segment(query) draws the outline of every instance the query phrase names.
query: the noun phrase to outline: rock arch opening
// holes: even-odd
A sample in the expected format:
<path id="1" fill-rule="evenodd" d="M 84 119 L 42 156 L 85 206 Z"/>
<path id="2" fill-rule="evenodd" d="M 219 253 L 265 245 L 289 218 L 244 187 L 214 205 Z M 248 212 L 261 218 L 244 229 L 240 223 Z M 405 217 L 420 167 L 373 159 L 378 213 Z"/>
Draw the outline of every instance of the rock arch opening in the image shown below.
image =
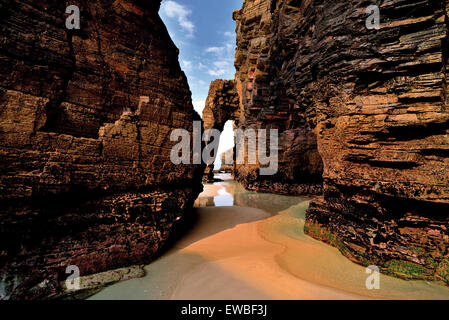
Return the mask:
<path id="1" fill-rule="evenodd" d="M 211 83 L 208 96 L 206 100 L 206 104 L 202 114 L 204 130 L 215 129 L 223 132 L 225 125 L 228 121 L 234 121 L 234 127 L 238 127 L 240 115 L 239 97 L 234 84 L 234 81 L 230 80 L 216 80 Z M 214 164 L 209 164 L 206 169 L 204 176 L 204 180 L 209 181 L 213 181 L 214 177 Z M 220 156 L 219 154 L 214 156 Z"/>
<path id="2" fill-rule="evenodd" d="M 214 172 L 227 173 L 233 173 L 235 157 L 234 157 L 236 145 L 235 147 L 234 121 L 228 120 L 225 124 L 224 128 L 221 135 L 220 140 L 217 156 L 214 167 Z"/>
<path id="3" fill-rule="evenodd" d="M 245 97 L 249 89 L 243 90 L 241 96 L 234 80 L 217 80 L 211 83 L 209 93 L 203 113 L 204 129 L 216 129 L 222 132 L 226 122 L 230 120 L 234 122 L 234 128 L 248 131 L 253 130 L 259 134 L 261 128 L 268 132 L 272 129 L 276 130 L 277 174 L 264 176 L 260 174 L 261 163 L 252 163 L 249 159 L 256 156 L 253 152 L 259 154 L 260 144 L 259 140 L 257 150 L 248 150 L 248 139 L 245 140 L 243 163 L 237 161 L 237 151 L 235 145 L 232 151 L 227 151 L 232 153 L 233 162 L 232 169 L 233 176 L 248 189 L 258 191 L 268 191 L 286 194 L 320 194 L 322 189 L 322 183 L 323 163 L 318 152 L 317 139 L 315 134 L 306 120 L 298 116 L 283 116 L 283 113 L 269 112 L 265 109 L 256 118 L 251 112 L 251 108 L 245 108 L 240 97 Z M 205 175 L 205 181 L 213 181 L 214 165 L 208 165 Z M 267 145 L 271 147 L 270 132 L 267 136 Z M 226 170 L 231 172 L 231 167 L 227 163 Z M 287 98 L 277 100 L 289 103 Z M 251 99 L 258 93 L 251 92 Z M 249 88 L 247 84 L 242 87 Z"/>

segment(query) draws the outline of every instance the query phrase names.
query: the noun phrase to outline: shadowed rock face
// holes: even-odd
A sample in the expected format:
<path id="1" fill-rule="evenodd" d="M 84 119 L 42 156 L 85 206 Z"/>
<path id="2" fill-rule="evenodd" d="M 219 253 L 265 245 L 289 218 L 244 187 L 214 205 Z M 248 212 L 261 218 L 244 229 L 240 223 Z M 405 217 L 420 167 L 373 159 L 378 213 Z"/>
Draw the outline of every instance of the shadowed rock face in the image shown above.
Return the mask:
<path id="1" fill-rule="evenodd" d="M 274 51 L 278 49 L 271 46 L 277 34 L 276 27 L 277 19 L 274 13 L 275 3 L 271 1 L 244 1 L 242 9 L 233 13 L 237 24 L 237 51 L 235 60 L 236 72 L 235 83 L 236 89 L 239 94 L 242 112 L 241 127 L 247 129 L 255 129 L 259 128 L 279 130 L 279 172 L 274 176 L 259 176 L 259 165 L 236 165 L 235 178 L 250 190 L 267 191 L 288 194 L 321 194 L 323 164 L 317 150 L 317 138 L 306 118 L 303 114 L 294 112 L 295 105 L 293 100 L 287 94 L 287 84 L 282 83 L 276 70 L 277 65 L 282 66 L 282 62 L 275 61 Z"/>
<path id="2" fill-rule="evenodd" d="M 227 121 L 232 120 L 236 122 L 234 126 L 238 126 L 238 122 L 240 118 L 239 97 L 235 89 L 234 81 L 228 80 L 216 80 L 211 83 L 202 117 L 204 124 L 204 130 L 213 129 L 211 128 L 222 131 Z"/>
<path id="3" fill-rule="evenodd" d="M 266 191 L 285 194 L 319 194 L 322 190 L 321 185 L 322 163 L 317 151 L 316 138 L 312 131 L 304 123 L 298 128 L 285 129 L 283 116 L 279 123 L 279 117 L 262 113 L 258 115 L 254 113 L 248 115 L 248 108 L 254 108 L 253 104 L 241 103 L 241 93 L 238 93 L 238 88 L 242 86 L 242 80 L 216 80 L 211 83 L 203 115 L 204 126 L 206 130 L 212 128 L 222 131 L 226 122 L 230 120 L 234 120 L 234 128 L 245 129 L 278 129 L 280 133 L 278 150 L 280 171 L 274 176 L 264 177 L 259 175 L 260 166 L 248 163 L 248 153 L 243 154 L 245 164 L 236 164 L 233 171 L 236 179 L 244 185 L 247 189 L 257 191 Z M 213 165 L 206 167 L 204 181 L 213 182 Z M 260 104 L 265 101 L 256 98 Z M 252 80 L 245 84 L 249 87 Z M 293 122 L 288 125 L 293 126 Z"/>
<path id="4" fill-rule="evenodd" d="M 234 169 L 233 163 L 234 155 L 234 148 L 233 148 L 224 152 L 220 155 L 221 159 L 221 166 L 219 170 L 221 172 L 229 173 L 233 173 Z"/>
<path id="5" fill-rule="evenodd" d="M 236 166 L 235 177 L 248 188 L 299 193 L 308 191 L 322 176 L 324 183 L 323 196 L 313 201 L 308 209 L 306 232 L 338 247 L 346 256 L 359 263 L 379 265 L 386 272 L 408 278 L 430 278 L 449 282 L 449 159 L 448 154 L 449 114 L 447 94 L 448 28 L 447 2 L 442 0 L 422 1 L 393 0 L 380 5 L 381 25 L 380 30 L 367 30 L 365 23 L 367 18 L 366 7 L 373 3 L 321 0 L 293 1 L 245 0 L 241 10 L 233 13 L 237 24 L 237 42 L 235 86 L 240 98 L 241 115 L 239 126 L 247 128 L 278 128 L 280 132 L 280 174 L 265 181 L 255 173 L 256 167 Z"/>
<path id="6" fill-rule="evenodd" d="M 241 114 L 239 106 L 239 97 L 235 89 L 234 81 L 230 80 L 215 80 L 210 85 L 209 91 L 202 117 L 204 124 L 204 130 L 215 129 L 221 131 L 223 131 L 226 122 L 230 120 L 234 121 L 234 127 L 238 127 Z M 206 166 L 203 180 L 206 182 L 214 182 L 214 164 Z"/>
<path id="7" fill-rule="evenodd" d="M 171 234 L 175 225 L 191 207 L 201 188 L 201 168 L 193 166 L 174 166 L 170 160 L 170 151 L 175 142 L 169 141 L 172 128 L 182 128 L 192 131 L 193 120 L 199 117 L 194 113 L 186 77 L 179 67 L 178 52 L 158 14 L 160 1 L 122 1 L 75 1 L 81 10 L 81 30 L 70 31 L 65 28 L 65 2 L 58 1 L 1 1 L 0 6 L 0 164 L 0 284 L 0 294 L 13 298 L 36 298 L 51 295 L 59 290 L 58 282 L 66 280 L 65 268 L 70 265 L 77 265 L 83 275 L 151 261 Z"/>

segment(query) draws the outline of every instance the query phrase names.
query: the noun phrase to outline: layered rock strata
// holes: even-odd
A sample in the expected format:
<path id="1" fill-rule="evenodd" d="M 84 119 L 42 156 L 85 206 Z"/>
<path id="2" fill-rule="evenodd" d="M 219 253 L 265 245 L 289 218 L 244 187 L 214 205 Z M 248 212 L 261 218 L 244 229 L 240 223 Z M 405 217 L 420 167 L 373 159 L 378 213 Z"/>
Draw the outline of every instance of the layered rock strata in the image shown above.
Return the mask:
<path id="1" fill-rule="evenodd" d="M 273 38 L 277 36 L 275 16 L 273 12 L 276 5 L 273 1 L 255 1 L 245 1 L 241 10 L 234 12 L 234 18 L 237 24 L 237 51 L 235 61 L 236 72 L 235 86 L 240 98 L 240 106 L 243 115 L 239 126 L 244 129 L 277 129 L 279 133 L 278 158 L 278 173 L 273 176 L 260 176 L 259 171 L 260 165 L 251 165 L 246 160 L 244 165 L 236 164 L 235 178 L 248 189 L 288 194 L 321 194 L 323 164 L 317 150 L 317 138 L 306 118 L 303 114 L 294 112 L 295 100 L 287 95 L 287 84 L 283 83 L 276 72 L 276 68 L 280 62 L 275 65 L 273 52 L 276 48 L 271 47 Z"/>
<path id="2" fill-rule="evenodd" d="M 201 188 L 201 168 L 194 166 L 175 166 L 170 160 L 170 151 L 175 142 L 169 141 L 172 129 L 183 128 L 191 132 L 193 120 L 200 118 L 194 113 L 186 77 L 178 64 L 178 52 L 158 14 L 160 1 L 147 2 L 135 0 L 105 1 L 74 1 L 80 8 L 81 30 L 67 30 L 65 1 L 25 1 L 1 1 L 0 6 L 0 164 L 0 294 L 5 298 L 37 298 L 50 296 L 60 289 L 59 283 L 69 276 L 65 273 L 67 266 L 77 265 L 82 276 L 135 264 L 147 263 L 155 257 L 193 203 Z"/>
<path id="3" fill-rule="evenodd" d="M 219 170 L 221 172 L 229 173 L 233 173 L 234 169 L 234 149 L 229 149 L 221 154 L 221 166 Z"/>
<path id="4" fill-rule="evenodd" d="M 437 279 L 449 283 L 449 117 L 447 91 L 448 33 L 448 3 L 442 0 L 422 1 L 400 0 L 377 2 L 310 0 L 306 1 L 284 0 L 245 0 L 241 10 L 233 14 L 237 23 L 236 86 L 240 101 L 241 117 L 239 126 L 247 128 L 276 128 L 280 130 L 280 171 L 278 175 L 267 179 L 258 176 L 253 166 L 237 166 L 235 175 L 246 187 L 298 193 L 308 191 L 303 186 L 313 186 L 323 179 L 323 196 L 312 201 L 307 216 L 306 231 L 311 235 L 335 245 L 349 258 L 364 265 L 375 264 L 385 272 L 406 278 Z M 373 4 L 379 5 L 381 21 L 380 29 L 368 29 L 366 8 Z"/>
<path id="5" fill-rule="evenodd" d="M 241 116 L 241 112 L 239 104 L 239 97 L 235 89 L 234 81 L 230 80 L 215 80 L 210 85 L 209 91 L 204 110 L 202 115 L 204 130 L 215 129 L 222 132 L 227 121 L 234 121 L 234 127 L 238 127 Z M 206 167 L 203 181 L 208 182 L 214 182 L 214 165 L 211 164 Z"/>

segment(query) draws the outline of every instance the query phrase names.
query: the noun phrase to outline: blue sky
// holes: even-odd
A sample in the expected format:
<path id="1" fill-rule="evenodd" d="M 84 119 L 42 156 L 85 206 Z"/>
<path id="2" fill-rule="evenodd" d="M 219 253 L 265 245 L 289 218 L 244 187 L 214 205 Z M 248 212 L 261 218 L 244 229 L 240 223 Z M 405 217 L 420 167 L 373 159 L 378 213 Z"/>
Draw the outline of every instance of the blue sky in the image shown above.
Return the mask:
<path id="1" fill-rule="evenodd" d="M 234 63 L 236 37 L 235 32 L 235 22 L 232 18 L 233 11 L 241 8 L 243 0 L 163 0 L 160 11 L 160 15 L 167 27 L 172 39 L 180 51 L 180 64 L 187 76 L 190 88 L 192 92 L 192 98 L 195 109 L 201 116 L 207 96 L 210 82 L 216 79 L 234 79 L 235 72 Z M 228 122 L 222 135 L 219 153 L 226 151 L 233 146 L 232 124 Z"/>

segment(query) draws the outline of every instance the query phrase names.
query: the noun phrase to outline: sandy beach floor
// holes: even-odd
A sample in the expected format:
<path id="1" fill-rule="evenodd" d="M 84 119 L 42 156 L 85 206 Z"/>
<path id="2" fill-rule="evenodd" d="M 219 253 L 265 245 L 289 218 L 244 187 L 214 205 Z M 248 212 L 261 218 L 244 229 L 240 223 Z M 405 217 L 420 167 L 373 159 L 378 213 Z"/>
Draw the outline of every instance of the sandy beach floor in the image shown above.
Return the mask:
<path id="1" fill-rule="evenodd" d="M 206 184 L 208 185 L 204 185 L 204 189 L 202 193 L 199 195 L 199 199 L 204 198 L 215 197 L 219 195 L 219 190 L 223 189 L 223 187 L 222 185 L 214 184 Z"/>
<path id="2" fill-rule="evenodd" d="M 320 295 L 329 299 L 352 299 L 361 297 L 304 281 L 295 277 L 280 267 L 275 258 L 285 250 L 284 246 L 271 243 L 262 238 L 259 229 L 265 220 L 241 224 L 204 239 L 181 250 L 185 252 L 203 257 L 205 261 L 186 272 L 171 295 L 170 299 L 225 299 L 313 299 Z M 204 217 L 203 222 L 209 225 L 226 218 L 239 221 L 251 215 L 253 219 L 262 218 L 267 218 L 266 213 L 262 211 L 254 209 L 234 207 L 213 208 L 201 209 L 200 215 Z"/>
<path id="3" fill-rule="evenodd" d="M 303 235 L 304 213 L 308 203 L 304 201 L 274 216 L 260 209 L 241 207 L 215 207 L 198 209 L 198 220 L 193 228 L 168 252 L 145 268 L 146 274 L 145 278 L 135 279 L 112 285 L 90 299 L 173 299 L 177 300 L 190 299 L 212 300 L 217 299 L 230 300 L 251 299 L 284 299 L 288 300 L 305 299 L 377 299 L 381 298 L 408 299 L 449 299 L 449 289 L 435 284 L 418 281 L 405 281 L 381 275 L 381 290 L 368 290 L 365 286 L 367 275 L 364 268 L 353 263 L 345 258 L 334 248 Z"/>
<path id="4" fill-rule="evenodd" d="M 207 300 L 214 299 L 236 300 L 243 299 L 314 299 L 319 296 L 330 299 L 350 299 L 362 297 L 305 281 L 295 277 L 281 268 L 274 258 L 286 249 L 281 245 L 272 244 L 262 238 L 258 229 L 263 220 L 270 216 L 264 211 L 250 208 L 232 207 L 198 208 L 198 220 L 193 230 L 176 244 L 172 250 L 161 258 L 145 268 L 147 275 L 140 279 L 134 279 L 111 286 L 96 295 L 92 299 L 203 299 Z"/>
<path id="5" fill-rule="evenodd" d="M 449 299 L 449 288 L 433 282 L 419 281 L 408 281 L 385 275 L 380 273 L 380 290 L 367 290 L 366 281 L 369 276 L 366 272 L 366 268 L 349 261 L 335 248 L 327 245 L 304 234 L 305 212 L 308 206 L 308 200 L 286 210 L 260 224 L 260 233 L 263 238 L 273 243 L 282 245 L 285 250 L 274 258 L 281 268 L 300 279 L 304 279 L 310 282 L 343 291 L 370 299 L 445 299 Z M 316 299 L 329 299 L 327 295 L 320 292 Z"/>
<path id="6" fill-rule="evenodd" d="M 304 235 L 305 212 L 310 199 L 251 192 L 246 191 L 237 183 L 224 177 L 225 182 L 206 184 L 203 192 L 197 201 L 197 217 L 195 222 L 184 236 L 176 242 L 171 249 L 145 268 L 146 276 L 111 285 L 89 299 L 96 300 L 110 299 L 153 300 L 169 299 L 178 300 L 258 300 L 283 299 L 287 300 L 352 299 L 449 299 L 449 288 L 433 283 L 422 281 L 407 281 L 380 274 L 380 290 L 368 290 L 365 285 L 368 275 L 365 268 L 346 259 L 337 249 Z"/>

